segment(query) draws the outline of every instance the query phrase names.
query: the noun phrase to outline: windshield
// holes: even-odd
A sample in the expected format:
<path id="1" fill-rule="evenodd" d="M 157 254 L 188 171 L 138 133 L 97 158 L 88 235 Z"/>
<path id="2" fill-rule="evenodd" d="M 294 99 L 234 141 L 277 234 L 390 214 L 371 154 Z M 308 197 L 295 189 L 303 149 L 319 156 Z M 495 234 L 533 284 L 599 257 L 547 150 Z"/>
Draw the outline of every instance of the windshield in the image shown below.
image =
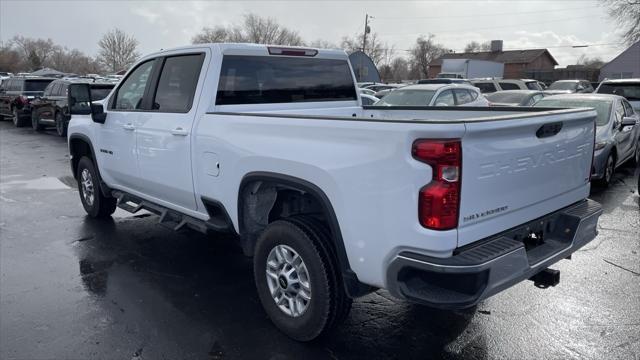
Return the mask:
<path id="1" fill-rule="evenodd" d="M 432 90 L 412 90 L 408 89 L 406 90 L 396 90 L 389 93 L 376 103 L 377 106 L 428 106 L 436 91 Z"/>
<path id="2" fill-rule="evenodd" d="M 595 109 L 597 113 L 596 124 L 598 126 L 603 126 L 607 124 L 609 120 L 611 111 L 611 101 L 607 100 L 574 99 L 555 99 L 552 97 L 548 98 L 542 99 L 532 106 L 537 107 L 560 107 L 564 108 L 585 107 L 590 107 Z"/>
<path id="3" fill-rule="evenodd" d="M 525 93 L 493 93 L 484 96 L 491 102 L 496 103 L 519 103 L 525 99 L 529 95 Z"/>
<path id="4" fill-rule="evenodd" d="M 24 87 L 24 91 L 37 91 L 41 92 L 54 80 L 26 80 L 25 83 Z"/>
<path id="5" fill-rule="evenodd" d="M 613 94 L 625 97 L 627 100 L 634 101 L 640 101 L 640 83 L 604 83 L 598 88 L 598 93 Z"/>
<path id="6" fill-rule="evenodd" d="M 554 83 L 550 85 L 548 89 L 551 90 L 575 90 L 577 86 L 578 82 L 554 82 Z"/>

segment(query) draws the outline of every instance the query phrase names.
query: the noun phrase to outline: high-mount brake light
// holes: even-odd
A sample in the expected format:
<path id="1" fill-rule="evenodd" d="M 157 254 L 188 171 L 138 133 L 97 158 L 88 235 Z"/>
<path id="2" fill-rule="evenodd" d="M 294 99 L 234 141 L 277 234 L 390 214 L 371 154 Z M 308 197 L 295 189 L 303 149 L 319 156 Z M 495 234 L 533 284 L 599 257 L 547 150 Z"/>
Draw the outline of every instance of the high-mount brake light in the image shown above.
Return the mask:
<path id="1" fill-rule="evenodd" d="M 420 222 L 424 227 L 435 230 L 447 230 L 456 228 L 458 224 L 460 201 L 462 153 L 461 143 L 460 139 L 440 139 L 436 140 L 426 139 L 421 139 L 414 142 L 412 149 L 412 154 L 414 158 L 431 166 L 433 170 L 432 181 L 421 189 L 419 193 L 419 199 L 418 214 Z"/>
<path id="2" fill-rule="evenodd" d="M 287 48 L 279 47 L 268 47 L 269 54 L 272 55 L 295 56 L 300 56 L 313 57 L 317 55 L 318 51 L 314 49 Z"/>

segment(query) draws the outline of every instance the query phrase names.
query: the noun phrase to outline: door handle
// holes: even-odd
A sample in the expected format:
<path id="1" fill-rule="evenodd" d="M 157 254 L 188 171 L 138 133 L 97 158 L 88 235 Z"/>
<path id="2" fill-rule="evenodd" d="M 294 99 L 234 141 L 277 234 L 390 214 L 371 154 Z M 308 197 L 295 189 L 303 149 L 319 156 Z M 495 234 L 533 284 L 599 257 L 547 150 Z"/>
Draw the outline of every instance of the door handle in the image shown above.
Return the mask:
<path id="1" fill-rule="evenodd" d="M 188 131 L 183 129 L 184 128 L 178 127 L 172 130 L 171 129 L 171 134 L 178 136 L 184 136 L 188 135 Z"/>
<path id="2" fill-rule="evenodd" d="M 130 131 L 135 130 L 135 126 L 131 123 L 127 123 L 129 124 L 125 124 L 121 127 L 123 127 L 123 129 L 128 130 Z"/>

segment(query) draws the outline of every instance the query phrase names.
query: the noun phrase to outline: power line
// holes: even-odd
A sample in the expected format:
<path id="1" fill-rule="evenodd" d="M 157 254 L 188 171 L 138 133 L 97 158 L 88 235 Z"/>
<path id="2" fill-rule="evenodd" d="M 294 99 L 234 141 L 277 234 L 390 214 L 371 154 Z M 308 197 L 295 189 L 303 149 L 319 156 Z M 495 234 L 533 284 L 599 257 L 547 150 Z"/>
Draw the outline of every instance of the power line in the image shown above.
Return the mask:
<path id="1" fill-rule="evenodd" d="M 545 10 L 522 12 L 514 12 L 494 13 L 478 14 L 443 16 L 412 17 L 376 17 L 376 20 L 396 20 L 429 19 L 441 19 L 445 20 L 453 18 L 466 18 L 488 16 L 496 16 L 513 15 L 528 14 L 555 13 L 564 11 L 579 10 L 597 8 L 600 6 L 592 6 L 590 7 L 569 8 L 550 10 Z"/>
<path id="2" fill-rule="evenodd" d="M 584 48 L 588 47 L 609 46 L 617 46 L 625 44 L 623 43 L 603 43 L 599 44 L 582 44 L 577 46 L 575 45 L 567 45 L 545 46 L 540 45 L 540 46 L 535 47 L 540 49 L 559 48 Z M 503 51 L 520 51 L 531 50 L 533 49 L 521 48 L 504 48 Z M 406 49 L 384 48 L 380 49 L 383 50 L 405 51 L 409 52 L 413 49 Z M 464 51 L 464 49 L 450 49 L 448 50 L 460 51 Z M 486 51 L 479 51 L 482 52 L 491 52 L 488 50 Z"/>
<path id="3" fill-rule="evenodd" d="M 590 16 L 584 16 L 580 17 L 559 19 L 544 21 L 540 21 L 527 23 L 523 23 L 511 25 L 477 28 L 473 28 L 461 29 L 457 31 L 444 31 L 434 30 L 433 33 L 446 34 L 451 34 L 469 32 L 473 32 L 481 30 L 488 30 L 505 28 L 509 28 L 520 27 L 524 25 L 533 25 L 560 22 L 590 18 L 595 17 L 592 15 Z M 424 33 L 406 33 L 402 34 L 380 34 L 380 36 L 398 36 L 419 35 Z"/>

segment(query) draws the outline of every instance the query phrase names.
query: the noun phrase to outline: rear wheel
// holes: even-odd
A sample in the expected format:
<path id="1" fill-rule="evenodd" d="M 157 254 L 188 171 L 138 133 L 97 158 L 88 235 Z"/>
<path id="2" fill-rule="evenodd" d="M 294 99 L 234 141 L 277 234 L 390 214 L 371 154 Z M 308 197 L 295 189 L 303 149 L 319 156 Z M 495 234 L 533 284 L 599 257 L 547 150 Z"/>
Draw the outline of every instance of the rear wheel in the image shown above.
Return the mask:
<path id="1" fill-rule="evenodd" d="M 276 327 L 292 338 L 301 341 L 313 340 L 338 324 L 346 317 L 351 306 L 351 299 L 347 297 L 336 263 L 335 255 L 329 249 L 331 239 L 326 236 L 330 233 L 305 215 L 276 221 L 268 225 L 257 242 L 254 255 L 254 276 L 259 297 L 266 312 Z"/>
<path id="2" fill-rule="evenodd" d="M 62 114 L 63 113 L 57 112 L 55 118 L 56 131 L 59 137 L 65 137 L 67 133 L 67 125 Z"/>
<path id="3" fill-rule="evenodd" d="M 88 215 L 94 218 L 102 218 L 110 216 L 116 210 L 117 199 L 104 196 L 100 187 L 100 183 L 94 163 L 90 158 L 85 156 L 81 158 L 78 164 L 77 173 L 78 190 L 80 195 L 81 201 L 84 208 Z"/>
<path id="4" fill-rule="evenodd" d="M 19 116 L 19 114 L 18 109 L 14 107 L 12 110 L 12 121 L 15 127 L 23 127 L 27 125 L 25 122 L 25 120 Z"/>
<path id="5" fill-rule="evenodd" d="M 35 131 L 42 131 L 43 127 L 40 123 L 40 119 L 36 112 L 37 111 L 32 111 L 31 116 L 31 121 L 32 129 Z"/>

